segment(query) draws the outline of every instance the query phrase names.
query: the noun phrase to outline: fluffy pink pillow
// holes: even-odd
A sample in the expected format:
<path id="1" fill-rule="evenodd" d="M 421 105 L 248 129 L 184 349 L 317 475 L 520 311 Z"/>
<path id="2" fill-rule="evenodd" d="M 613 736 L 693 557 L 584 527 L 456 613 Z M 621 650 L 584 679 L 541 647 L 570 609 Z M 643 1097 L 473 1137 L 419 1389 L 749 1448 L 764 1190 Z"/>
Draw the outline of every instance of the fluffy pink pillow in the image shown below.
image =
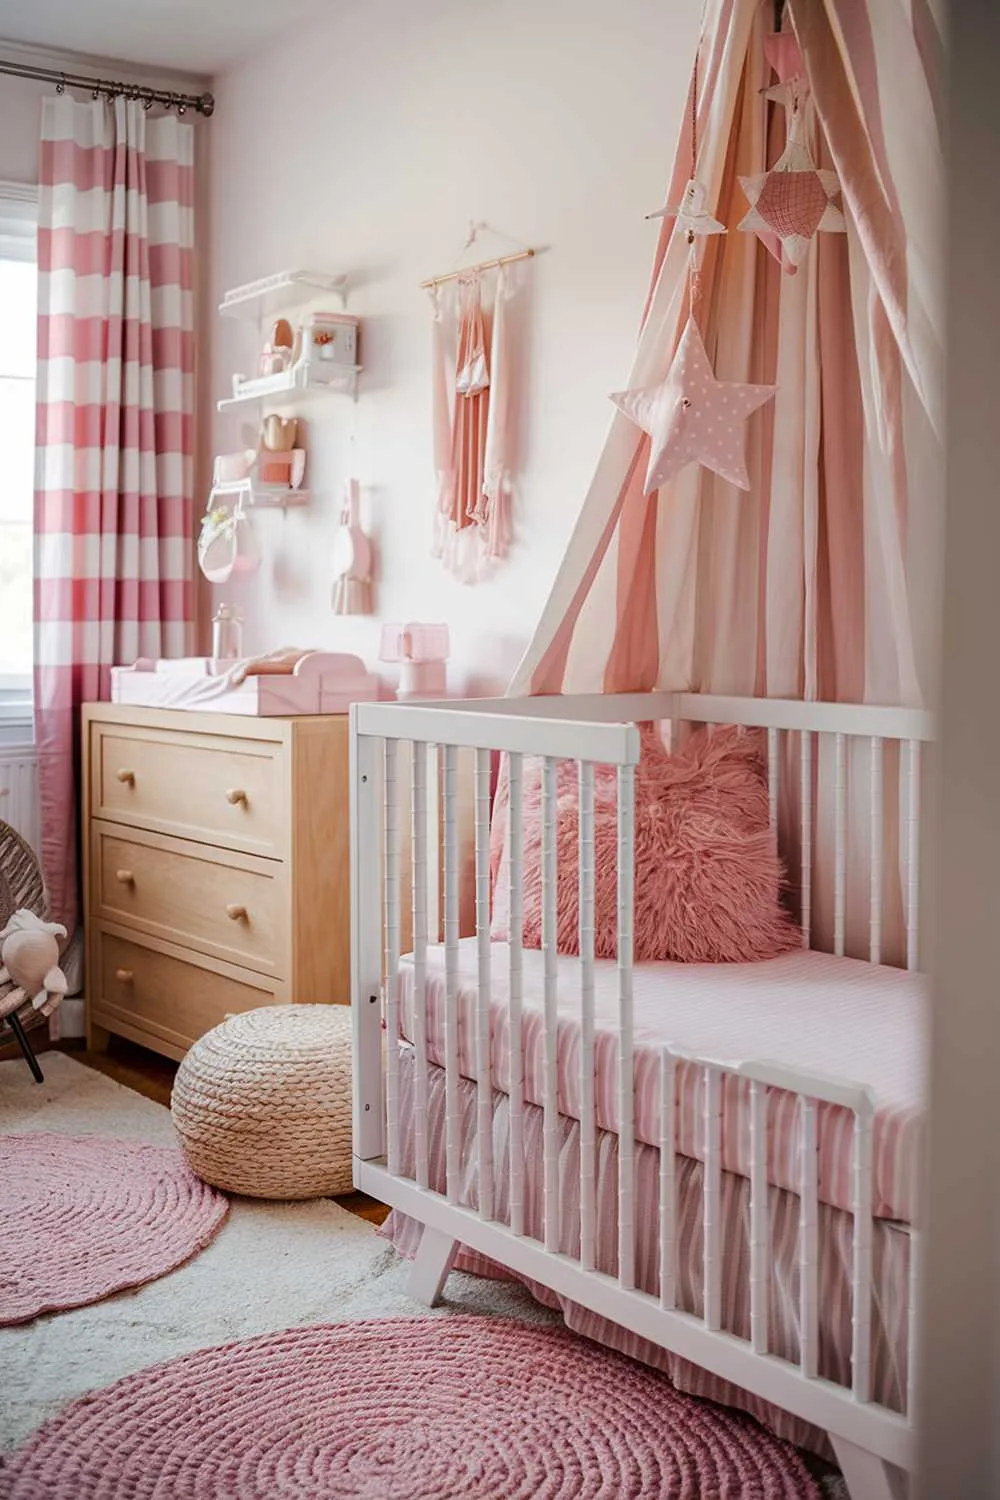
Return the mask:
<path id="1" fill-rule="evenodd" d="M 653 726 L 642 727 L 642 756 L 636 777 L 635 856 L 635 960 L 671 959 L 687 962 L 742 962 L 771 958 L 796 946 L 801 937 L 780 899 L 785 874 L 769 827 L 766 773 L 760 738 L 731 728 L 697 732 L 679 754 L 667 754 Z M 617 837 L 616 776 L 612 767 L 595 768 L 595 954 L 607 959 L 616 955 L 616 843 Z M 557 901 L 558 950 L 566 955 L 578 953 L 578 789 L 576 764 L 563 762 L 558 766 Z M 533 949 L 541 946 L 541 786 L 537 767 L 531 767 L 524 784 L 524 943 Z M 501 942 L 509 937 L 508 851 L 504 846 L 497 867 L 492 937 Z M 497 819 L 506 829 L 506 797 L 498 798 Z"/>

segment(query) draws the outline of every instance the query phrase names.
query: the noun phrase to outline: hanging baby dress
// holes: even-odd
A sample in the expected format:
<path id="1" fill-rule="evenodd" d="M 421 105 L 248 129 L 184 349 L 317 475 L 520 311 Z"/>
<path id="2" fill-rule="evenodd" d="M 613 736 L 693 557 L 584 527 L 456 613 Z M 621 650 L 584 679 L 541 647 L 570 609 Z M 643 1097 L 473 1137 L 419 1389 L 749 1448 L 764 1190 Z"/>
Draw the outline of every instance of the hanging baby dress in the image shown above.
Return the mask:
<path id="1" fill-rule="evenodd" d="M 434 410 L 435 458 L 438 475 L 438 504 L 434 551 L 457 577 L 471 584 L 485 575 L 491 564 L 505 555 L 510 538 L 510 462 L 512 386 L 508 330 L 508 304 L 514 286 L 503 266 L 496 272 L 494 297 L 488 312 L 484 307 L 484 279 L 479 271 L 460 276 L 455 284 L 434 287 Z"/>

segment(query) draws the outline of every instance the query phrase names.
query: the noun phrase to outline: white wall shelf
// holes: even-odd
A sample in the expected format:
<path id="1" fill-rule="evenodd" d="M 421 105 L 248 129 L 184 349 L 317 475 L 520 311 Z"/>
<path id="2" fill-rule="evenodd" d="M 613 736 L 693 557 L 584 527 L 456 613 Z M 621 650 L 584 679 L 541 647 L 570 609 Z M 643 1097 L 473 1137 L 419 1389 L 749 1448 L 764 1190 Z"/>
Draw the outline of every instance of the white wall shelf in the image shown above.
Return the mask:
<path id="1" fill-rule="evenodd" d="M 218 400 L 217 409 L 222 412 L 253 402 L 284 399 L 297 400 L 303 397 L 335 393 L 355 396 L 360 365 L 338 365 L 333 363 L 305 361 L 277 374 L 253 378 L 243 382 L 234 395 Z"/>
<path id="2" fill-rule="evenodd" d="M 256 484 L 249 478 L 212 485 L 207 509 L 211 510 L 214 501 L 220 497 L 237 497 L 256 508 L 278 508 L 283 509 L 309 504 L 309 492 L 304 489 L 296 489 L 286 486 L 271 486 Z"/>
<path id="3" fill-rule="evenodd" d="M 235 317 L 256 322 L 325 293 L 335 294 L 344 306 L 348 278 L 344 275 L 336 275 L 302 270 L 280 272 L 227 291 L 219 305 L 219 315 Z"/>

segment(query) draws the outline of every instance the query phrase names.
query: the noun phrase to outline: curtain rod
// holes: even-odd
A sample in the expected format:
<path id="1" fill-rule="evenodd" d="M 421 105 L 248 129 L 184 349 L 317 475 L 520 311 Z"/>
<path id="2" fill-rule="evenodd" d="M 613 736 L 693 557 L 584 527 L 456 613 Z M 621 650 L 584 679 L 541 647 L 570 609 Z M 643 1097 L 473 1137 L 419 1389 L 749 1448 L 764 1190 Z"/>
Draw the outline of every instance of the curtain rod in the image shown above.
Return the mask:
<path id="1" fill-rule="evenodd" d="M 206 117 L 213 115 L 215 104 L 214 96 L 209 92 L 198 95 L 188 94 L 154 88 L 147 85 L 94 77 L 12 61 L 0 58 L 0 74 L 54 83 L 58 94 L 68 89 L 89 89 L 95 98 L 104 93 L 109 98 L 122 96 L 141 101 L 147 110 L 155 104 L 176 109 L 181 116 L 189 108 Z"/>
<path id="2" fill-rule="evenodd" d="M 533 257 L 536 253 L 535 248 L 528 248 L 502 256 L 481 261 L 420 282 L 421 288 L 429 289 L 436 285 L 470 274 Z"/>

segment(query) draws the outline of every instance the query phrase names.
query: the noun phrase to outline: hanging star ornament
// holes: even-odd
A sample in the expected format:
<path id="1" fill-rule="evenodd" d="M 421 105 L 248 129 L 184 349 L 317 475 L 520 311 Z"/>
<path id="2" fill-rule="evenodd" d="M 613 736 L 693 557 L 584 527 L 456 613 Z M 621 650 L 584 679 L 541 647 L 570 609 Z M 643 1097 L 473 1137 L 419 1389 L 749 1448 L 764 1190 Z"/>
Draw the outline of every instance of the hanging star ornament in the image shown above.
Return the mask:
<path id="1" fill-rule="evenodd" d="M 663 485 L 690 463 L 697 462 L 743 490 L 751 488 L 745 460 L 745 424 L 748 417 L 775 394 L 776 386 L 717 381 L 696 322 L 689 316 L 668 374 L 662 384 L 613 394 L 611 398 L 622 413 L 651 437 L 651 454 L 643 493 L 649 494 Z"/>
<path id="2" fill-rule="evenodd" d="M 779 82 L 763 90 L 763 97 L 781 104 L 788 110 L 800 110 L 809 95 L 809 87 L 803 58 L 794 34 L 787 32 L 766 34 L 763 41 L 764 55 L 769 66 L 778 76 Z"/>
<path id="3" fill-rule="evenodd" d="M 817 231 L 843 232 L 847 229 L 843 214 L 833 200 L 841 191 L 837 174 L 831 170 L 817 169 L 807 148 L 801 141 L 791 138 L 776 165 L 764 173 L 738 178 L 751 206 L 737 227 L 741 230 L 776 235 L 780 241 L 783 253 L 790 265 L 796 268 L 801 264 Z"/>
<path id="4" fill-rule="evenodd" d="M 704 185 L 693 177 L 686 186 L 680 206 L 666 206 L 645 216 L 649 219 L 675 217 L 677 227 L 688 233 L 688 237 L 727 233 L 726 227 L 705 210 L 706 191 Z"/>

